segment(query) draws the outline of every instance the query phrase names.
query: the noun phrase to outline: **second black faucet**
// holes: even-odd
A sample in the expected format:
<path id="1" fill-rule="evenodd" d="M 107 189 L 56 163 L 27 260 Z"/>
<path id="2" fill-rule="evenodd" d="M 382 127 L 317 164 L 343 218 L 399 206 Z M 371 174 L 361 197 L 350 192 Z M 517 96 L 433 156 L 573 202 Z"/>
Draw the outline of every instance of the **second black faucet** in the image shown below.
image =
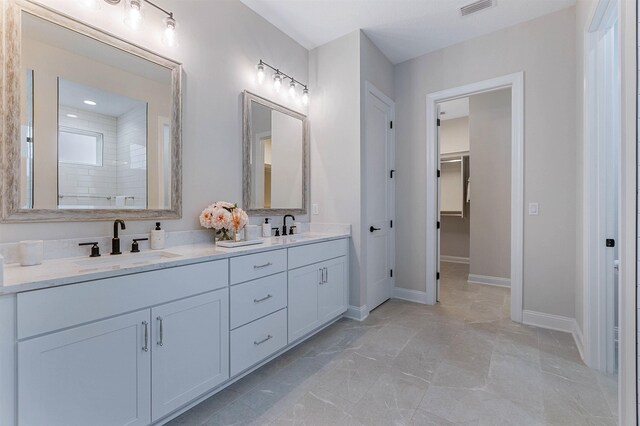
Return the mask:
<path id="1" fill-rule="evenodd" d="M 127 229 L 126 228 L 125 223 L 122 219 L 116 219 L 114 222 L 112 244 L 112 248 L 111 255 L 117 255 L 122 254 L 120 247 L 120 241 L 118 233 L 119 227 L 123 230 Z"/>

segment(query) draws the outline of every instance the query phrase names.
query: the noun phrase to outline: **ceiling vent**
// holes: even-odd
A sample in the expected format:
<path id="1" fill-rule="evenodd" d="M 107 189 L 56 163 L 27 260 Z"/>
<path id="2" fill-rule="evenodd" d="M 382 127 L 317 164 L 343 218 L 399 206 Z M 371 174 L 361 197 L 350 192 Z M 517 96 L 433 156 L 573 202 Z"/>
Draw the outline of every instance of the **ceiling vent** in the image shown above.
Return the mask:
<path id="1" fill-rule="evenodd" d="M 479 0 L 464 6 L 460 8 L 461 16 L 467 16 L 476 13 L 480 11 L 494 6 L 494 0 Z"/>

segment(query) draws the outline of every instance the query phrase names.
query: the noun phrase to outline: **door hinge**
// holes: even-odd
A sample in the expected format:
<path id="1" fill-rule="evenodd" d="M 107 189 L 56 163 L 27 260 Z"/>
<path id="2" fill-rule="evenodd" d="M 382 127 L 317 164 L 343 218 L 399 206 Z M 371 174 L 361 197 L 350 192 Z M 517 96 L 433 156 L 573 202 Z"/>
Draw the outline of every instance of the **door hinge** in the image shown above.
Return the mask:
<path id="1" fill-rule="evenodd" d="M 390 129 L 393 129 L 393 121 L 390 121 Z"/>
<path id="2" fill-rule="evenodd" d="M 441 225 L 441 222 L 439 221 L 437 221 L 437 229 L 440 229 Z"/>
<path id="3" fill-rule="evenodd" d="M 390 170 L 390 178 L 392 179 L 394 177 L 395 169 L 391 169 L 393 170 Z"/>
<path id="4" fill-rule="evenodd" d="M 390 228 L 393 228 L 393 220 L 390 220 Z"/>
<path id="5" fill-rule="evenodd" d="M 439 170 L 437 170 L 437 178 L 440 178 L 441 174 L 441 171 Z"/>
<path id="6" fill-rule="evenodd" d="M 436 279 L 439 280 L 440 278 L 440 272 L 437 272 L 436 275 Z"/>
<path id="7" fill-rule="evenodd" d="M 440 126 L 441 125 L 441 121 L 438 117 L 437 122 L 437 126 Z"/>
<path id="8" fill-rule="evenodd" d="M 606 247 L 613 248 L 611 247 L 615 247 L 615 239 L 606 239 Z"/>
<path id="9" fill-rule="evenodd" d="M 391 269 L 390 272 L 390 277 L 393 277 L 393 269 Z"/>

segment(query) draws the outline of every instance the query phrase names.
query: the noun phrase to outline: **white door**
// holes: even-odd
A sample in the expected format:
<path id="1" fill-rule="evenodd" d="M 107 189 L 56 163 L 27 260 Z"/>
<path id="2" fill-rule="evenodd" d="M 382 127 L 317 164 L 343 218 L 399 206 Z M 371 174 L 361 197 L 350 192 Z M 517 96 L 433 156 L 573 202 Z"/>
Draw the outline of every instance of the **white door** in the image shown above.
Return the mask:
<path id="1" fill-rule="evenodd" d="M 318 317 L 318 287 L 322 280 L 323 273 L 321 264 L 315 264 L 293 270 L 288 272 L 288 322 L 289 326 L 288 335 L 288 342 L 291 343 L 314 329 L 319 324 Z"/>
<path id="2" fill-rule="evenodd" d="M 370 311 L 392 297 L 394 285 L 393 273 L 394 263 L 395 241 L 392 223 L 395 215 L 394 184 L 394 134 L 393 130 L 394 108 L 393 102 L 367 82 L 365 110 L 365 176 L 364 185 L 365 211 L 365 238 L 367 297 L 367 306 Z"/>
<path id="3" fill-rule="evenodd" d="M 602 161 L 601 202 L 601 215 L 603 222 L 604 237 L 607 242 L 602 265 L 605 277 L 604 283 L 604 295 L 606 302 L 606 324 L 605 328 L 606 350 L 606 371 L 611 374 L 617 372 L 618 287 L 618 250 L 620 199 L 619 200 L 620 146 L 620 101 L 619 97 L 620 85 L 618 74 L 618 42 L 617 38 L 618 28 L 615 22 L 617 14 L 612 15 L 613 22 L 606 29 L 599 32 L 597 70 L 597 89 L 600 100 L 598 107 L 598 121 L 599 157 Z"/>
<path id="4" fill-rule="evenodd" d="M 153 399 L 153 421 L 155 421 L 229 378 L 229 333 L 228 288 L 216 291 L 159 306 L 152 309 L 151 313 L 153 328 L 151 343 L 153 359 L 152 367 Z"/>
<path id="5" fill-rule="evenodd" d="M 322 278 L 318 290 L 318 311 L 319 321 L 323 323 L 332 319 L 346 311 L 345 289 L 346 259 L 344 256 L 321 264 L 322 268 Z"/>
<path id="6" fill-rule="evenodd" d="M 102 426 L 129 426 L 146 425 L 151 422 L 151 366 L 149 310 L 144 310 L 20 342 L 18 348 L 19 426 Z"/>
<path id="7" fill-rule="evenodd" d="M 441 241 L 441 216 L 442 194 L 442 169 L 440 160 L 438 160 L 437 187 L 438 194 L 437 199 L 437 219 L 436 236 L 437 240 L 436 249 L 437 268 L 436 275 L 436 288 L 435 297 L 436 303 L 440 301 L 439 297 L 440 291 L 440 263 Z M 441 152 L 440 144 L 441 140 L 440 125 L 441 123 L 440 118 L 437 118 L 436 149 L 436 158 L 440 159 L 440 150 Z M 440 107 L 438 104 L 437 109 L 437 115 L 440 116 Z"/>

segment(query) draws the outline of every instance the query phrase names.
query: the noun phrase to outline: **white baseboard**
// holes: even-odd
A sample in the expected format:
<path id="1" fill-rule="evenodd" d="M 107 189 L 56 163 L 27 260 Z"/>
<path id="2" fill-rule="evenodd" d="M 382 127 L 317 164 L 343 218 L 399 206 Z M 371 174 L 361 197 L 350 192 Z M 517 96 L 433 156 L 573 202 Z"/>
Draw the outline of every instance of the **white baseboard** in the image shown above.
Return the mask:
<path id="1" fill-rule="evenodd" d="M 349 305 L 347 311 L 345 312 L 344 317 L 358 321 L 362 321 L 366 319 L 369 314 L 369 310 L 367 306 L 368 305 L 364 305 L 359 307 Z"/>
<path id="2" fill-rule="evenodd" d="M 396 287 L 394 287 L 393 297 L 397 299 L 405 300 L 423 304 L 427 304 L 427 293 L 425 292 L 415 290 L 407 289 Z"/>
<path id="3" fill-rule="evenodd" d="M 468 283 L 487 285 L 502 287 L 511 288 L 511 280 L 508 278 L 495 277 L 472 274 L 468 274 Z"/>
<path id="4" fill-rule="evenodd" d="M 582 359 L 584 360 L 583 338 L 582 331 L 578 325 L 577 321 L 573 318 L 550 314 L 527 310 L 523 310 L 523 323 L 525 324 L 558 331 L 566 332 L 571 334 Z"/>
<path id="5" fill-rule="evenodd" d="M 465 264 L 469 264 L 469 258 L 467 257 L 448 256 L 444 255 L 440 255 L 440 261 L 444 262 L 455 263 Z"/>
<path id="6" fill-rule="evenodd" d="M 583 334 L 576 320 L 573 320 L 574 324 L 572 334 L 578 350 L 581 358 L 584 362 L 585 356 L 584 358 L 584 353 Z"/>

